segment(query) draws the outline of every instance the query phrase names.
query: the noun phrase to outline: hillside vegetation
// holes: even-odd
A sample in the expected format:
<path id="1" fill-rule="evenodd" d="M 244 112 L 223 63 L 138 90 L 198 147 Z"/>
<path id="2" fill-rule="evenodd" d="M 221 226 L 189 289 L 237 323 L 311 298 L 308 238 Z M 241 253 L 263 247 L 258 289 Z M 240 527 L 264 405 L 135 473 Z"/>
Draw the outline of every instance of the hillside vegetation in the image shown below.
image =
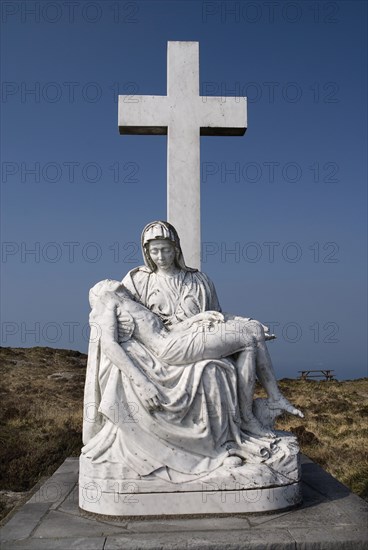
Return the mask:
<path id="1" fill-rule="evenodd" d="M 0 515 L 5 516 L 16 502 L 26 498 L 28 493 L 39 480 L 49 475 L 69 456 L 79 456 L 81 443 L 83 391 L 87 356 L 75 351 L 36 347 L 32 348 L 0 348 L 0 394 L 2 405 L 0 416 Z M 368 431 L 368 378 L 349 381 L 316 381 L 280 380 L 280 386 L 285 395 L 305 413 L 305 419 L 294 418 L 289 415 L 280 418 L 277 427 L 291 431 L 298 435 L 302 451 L 356 493 L 364 498 L 368 498 L 368 456 L 366 450 Z M 262 395 L 262 390 L 257 390 L 258 395 Z"/>

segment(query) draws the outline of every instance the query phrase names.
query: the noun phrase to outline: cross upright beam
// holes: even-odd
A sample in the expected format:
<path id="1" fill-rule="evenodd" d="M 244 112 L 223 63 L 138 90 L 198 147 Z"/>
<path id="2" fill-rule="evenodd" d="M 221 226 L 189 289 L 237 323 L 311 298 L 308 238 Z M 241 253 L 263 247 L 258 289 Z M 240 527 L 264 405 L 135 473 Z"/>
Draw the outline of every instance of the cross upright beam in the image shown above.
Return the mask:
<path id="1" fill-rule="evenodd" d="M 178 230 L 186 264 L 192 267 L 200 268 L 200 248 L 201 244 L 200 217 L 200 135 L 240 136 L 245 134 L 247 122 L 246 98 L 199 96 L 199 42 L 168 42 L 167 59 L 167 96 L 138 95 L 134 96 L 119 96 L 119 112 L 118 117 L 120 134 L 167 134 L 167 219 Z"/>

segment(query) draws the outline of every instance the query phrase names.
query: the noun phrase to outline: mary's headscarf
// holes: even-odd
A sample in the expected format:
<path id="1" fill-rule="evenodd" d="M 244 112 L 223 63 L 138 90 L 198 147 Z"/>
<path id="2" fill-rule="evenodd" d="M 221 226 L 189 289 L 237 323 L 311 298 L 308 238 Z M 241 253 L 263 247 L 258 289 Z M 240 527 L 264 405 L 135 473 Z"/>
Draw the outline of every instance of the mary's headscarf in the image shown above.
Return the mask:
<path id="1" fill-rule="evenodd" d="M 177 267 L 178 267 L 186 271 L 197 271 L 197 270 L 186 266 L 183 255 L 178 234 L 176 230 L 169 222 L 163 221 L 155 221 L 146 225 L 142 232 L 141 239 L 142 253 L 145 264 L 151 271 L 156 271 L 156 266 L 149 254 L 149 242 L 156 239 L 163 240 L 167 240 L 174 244 L 176 252 L 176 256 L 175 260 Z"/>

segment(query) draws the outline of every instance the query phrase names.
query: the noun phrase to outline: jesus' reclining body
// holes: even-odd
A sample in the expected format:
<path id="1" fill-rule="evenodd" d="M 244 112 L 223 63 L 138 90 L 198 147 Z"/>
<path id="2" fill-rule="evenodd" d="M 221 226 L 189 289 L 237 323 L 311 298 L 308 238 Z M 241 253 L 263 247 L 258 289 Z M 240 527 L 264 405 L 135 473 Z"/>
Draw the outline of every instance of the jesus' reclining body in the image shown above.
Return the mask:
<path id="1" fill-rule="evenodd" d="M 237 354 L 236 362 L 240 395 L 239 404 L 244 430 L 263 437 L 275 437 L 274 432 L 262 426 L 252 412 L 252 405 L 258 360 L 267 371 L 269 402 L 274 409 L 280 409 L 299 416 L 303 416 L 279 391 L 265 343 L 265 336 L 261 323 L 244 318 L 231 316 L 214 311 L 202 312 L 178 324 L 169 330 L 158 316 L 134 299 L 128 290 L 118 281 L 104 280 L 91 289 L 91 301 L 101 309 L 101 345 L 104 352 L 115 365 L 134 381 L 137 386 L 141 388 L 143 397 L 149 409 L 153 411 L 161 407 L 160 397 L 157 389 L 140 370 L 136 368 L 120 345 L 120 334 L 128 317 L 134 327 L 130 335 L 142 344 L 163 363 L 169 365 L 183 365 L 206 359 L 217 359 Z"/>

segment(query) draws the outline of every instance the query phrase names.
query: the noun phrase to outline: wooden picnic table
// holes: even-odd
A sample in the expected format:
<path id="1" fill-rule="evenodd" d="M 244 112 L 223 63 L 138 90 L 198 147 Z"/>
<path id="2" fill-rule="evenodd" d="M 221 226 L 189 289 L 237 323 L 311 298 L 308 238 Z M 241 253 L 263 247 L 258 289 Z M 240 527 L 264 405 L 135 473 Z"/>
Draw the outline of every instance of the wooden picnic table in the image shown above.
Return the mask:
<path id="1" fill-rule="evenodd" d="M 297 372 L 301 373 L 300 378 L 302 380 L 307 380 L 311 378 L 323 378 L 326 380 L 332 380 L 335 378 L 334 371 L 335 370 L 327 369 L 310 370 L 312 369 L 308 370 L 304 370 L 300 371 Z"/>

